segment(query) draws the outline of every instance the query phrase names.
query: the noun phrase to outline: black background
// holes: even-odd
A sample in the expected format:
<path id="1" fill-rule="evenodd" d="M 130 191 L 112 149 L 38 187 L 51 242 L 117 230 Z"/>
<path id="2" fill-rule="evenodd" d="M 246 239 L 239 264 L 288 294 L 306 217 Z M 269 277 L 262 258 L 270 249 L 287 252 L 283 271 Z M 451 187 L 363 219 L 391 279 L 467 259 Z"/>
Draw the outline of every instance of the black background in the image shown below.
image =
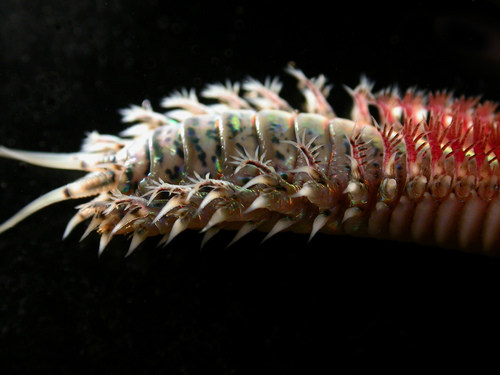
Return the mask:
<path id="1" fill-rule="evenodd" d="M 83 230 L 79 226 L 67 240 L 60 240 L 66 223 L 74 213 L 75 202 L 64 202 L 37 213 L 0 237 L 0 366 L 16 373 L 29 372 L 119 374 L 319 374 L 353 370 L 394 369 L 407 374 L 411 370 L 476 368 L 498 357 L 500 264 L 498 259 L 407 244 L 341 237 L 317 236 L 308 245 L 307 236 L 282 233 L 260 245 L 263 235 L 256 232 L 229 249 L 225 249 L 233 234 L 219 234 L 199 252 L 200 235 L 192 232 L 181 235 L 166 248 L 155 248 L 157 239 L 150 239 L 126 259 L 127 239 L 114 239 L 101 257 L 97 258 L 98 236 L 94 234 L 78 243 Z M 483 95 L 484 99 L 500 100 L 500 6 L 496 1 L 408 2 L 402 8 L 382 1 L 372 5 L 307 2 L 294 5 L 244 1 L 221 4 L 213 2 L 110 1 L 48 2 L 1 0 L 0 11 L 0 144 L 19 149 L 70 152 L 78 149 L 86 131 L 116 134 L 123 128 L 117 109 L 149 99 L 156 108 L 164 95 L 182 87 L 199 89 L 210 82 L 281 75 L 287 62 L 294 61 L 309 77 L 324 73 L 335 86 L 330 100 L 338 114 L 347 115 L 350 101 L 341 84 L 355 87 L 362 72 L 375 81 L 378 89 L 396 83 L 403 88 L 415 86 L 425 90 L 452 89 L 458 95 Z M 80 176 L 75 172 L 48 170 L 8 160 L 0 160 L 0 219 L 6 219 L 37 196 Z M 296 100 L 293 79 L 284 76 L 286 98 Z"/>

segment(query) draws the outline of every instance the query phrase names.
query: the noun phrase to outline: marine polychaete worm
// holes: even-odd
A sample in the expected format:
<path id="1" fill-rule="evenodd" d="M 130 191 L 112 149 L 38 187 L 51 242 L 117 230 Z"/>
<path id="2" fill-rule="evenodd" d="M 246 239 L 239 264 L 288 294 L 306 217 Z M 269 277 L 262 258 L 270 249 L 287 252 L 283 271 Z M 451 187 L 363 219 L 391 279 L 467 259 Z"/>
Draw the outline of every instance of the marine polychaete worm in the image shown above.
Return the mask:
<path id="1" fill-rule="evenodd" d="M 230 245 L 255 229 L 268 233 L 263 240 L 285 230 L 314 236 L 317 232 L 407 241 L 493 255 L 500 255 L 500 199 L 499 194 L 500 118 L 496 104 L 474 98 L 455 97 L 449 92 L 426 93 L 411 88 L 402 95 L 396 87 L 373 93 L 373 84 L 363 77 L 355 89 L 346 88 L 354 101 L 349 120 L 338 117 L 326 99 L 331 88 L 323 75 L 309 79 L 291 63 L 285 70 L 297 79 L 299 89 L 305 98 L 303 112 L 297 111 L 279 95 L 283 84 L 275 77 L 262 83 L 250 78 L 242 83 L 209 84 L 201 95 L 218 103 L 211 105 L 201 103 L 194 91 L 181 90 L 163 99 L 161 106 L 172 109 L 165 113 L 154 112 L 149 101 L 121 110 L 123 121 L 132 125 L 117 136 L 89 133 L 79 152 L 62 154 L 14 150 L 0 146 L 0 155 L 45 167 L 86 171 L 86 176 L 39 197 L 1 225 L 0 233 L 9 229 L 31 214 L 55 202 L 94 196 L 89 202 L 77 206 L 78 213 L 68 222 L 64 238 L 82 221 L 90 221 L 82 239 L 95 229 L 100 235 L 99 255 L 115 235 L 131 235 L 129 255 L 148 236 L 162 235 L 160 244 L 167 244 L 186 229 L 203 231 L 202 245 L 221 229 L 237 231 Z"/>

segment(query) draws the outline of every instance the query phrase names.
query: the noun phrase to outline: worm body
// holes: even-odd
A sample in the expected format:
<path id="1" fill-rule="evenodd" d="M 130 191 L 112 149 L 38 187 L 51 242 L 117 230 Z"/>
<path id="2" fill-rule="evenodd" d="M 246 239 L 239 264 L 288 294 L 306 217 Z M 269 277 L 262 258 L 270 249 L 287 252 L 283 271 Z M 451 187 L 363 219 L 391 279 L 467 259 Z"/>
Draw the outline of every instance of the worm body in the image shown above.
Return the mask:
<path id="1" fill-rule="evenodd" d="M 493 255 L 500 255 L 500 200 L 498 193 L 500 142 L 499 117 L 495 104 L 474 99 L 456 98 L 445 92 L 429 94 L 410 89 L 403 95 L 389 89 L 373 93 L 371 84 L 365 79 L 354 89 L 347 89 L 354 101 L 350 119 L 338 118 L 326 99 L 330 89 L 323 76 L 310 79 L 290 64 L 286 70 L 298 79 L 298 86 L 305 98 L 304 112 L 295 111 L 279 94 L 282 84 L 276 79 L 261 83 L 249 78 L 244 84 L 245 96 L 239 97 L 240 84 L 210 85 L 201 94 L 220 103 L 211 106 L 200 103 L 193 91 L 177 92 L 163 100 L 162 106 L 175 109 L 163 114 L 153 111 L 149 102 L 122 110 L 123 120 L 135 124 L 116 136 L 91 133 L 85 140 L 79 153 L 54 154 L 13 150 L 1 146 L 0 155 L 47 167 L 87 171 L 87 176 L 46 194 L 30 204 L 0 226 L 0 233 L 10 228 L 35 211 L 58 201 L 94 196 L 92 200 L 79 206 L 77 214 L 68 223 L 64 236 L 68 235 L 78 223 L 90 221 L 83 237 L 95 229 L 101 236 L 100 254 L 114 235 L 131 235 L 130 253 L 148 236 L 162 235 L 160 243 L 167 244 L 187 228 L 205 233 L 203 244 L 221 229 L 236 230 L 234 242 L 255 229 L 266 232 L 266 239 L 281 231 L 308 233 L 311 239 L 317 232 L 409 241 Z"/>

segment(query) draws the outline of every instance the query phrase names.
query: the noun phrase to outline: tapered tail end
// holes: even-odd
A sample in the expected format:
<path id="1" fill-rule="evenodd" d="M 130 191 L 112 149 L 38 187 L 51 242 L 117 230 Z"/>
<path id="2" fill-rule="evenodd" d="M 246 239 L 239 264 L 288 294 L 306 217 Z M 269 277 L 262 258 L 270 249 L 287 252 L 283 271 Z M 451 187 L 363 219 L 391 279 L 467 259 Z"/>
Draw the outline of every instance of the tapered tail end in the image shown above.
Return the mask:
<path id="1" fill-rule="evenodd" d="M 0 225 L 0 234 L 6 231 L 16 225 L 23 220 L 37 211 L 52 204 L 65 200 L 70 199 L 67 195 L 64 194 L 64 189 L 67 187 L 63 186 L 47 193 L 30 203 L 22 209 L 9 219 Z"/>
<path id="2" fill-rule="evenodd" d="M 94 167 L 99 164 L 101 155 L 97 153 L 96 154 L 80 152 L 74 153 L 60 153 L 38 152 L 10 149 L 0 145 L 0 157 L 23 161 L 27 163 L 43 167 L 68 170 L 81 170 L 90 171 L 95 169 Z"/>

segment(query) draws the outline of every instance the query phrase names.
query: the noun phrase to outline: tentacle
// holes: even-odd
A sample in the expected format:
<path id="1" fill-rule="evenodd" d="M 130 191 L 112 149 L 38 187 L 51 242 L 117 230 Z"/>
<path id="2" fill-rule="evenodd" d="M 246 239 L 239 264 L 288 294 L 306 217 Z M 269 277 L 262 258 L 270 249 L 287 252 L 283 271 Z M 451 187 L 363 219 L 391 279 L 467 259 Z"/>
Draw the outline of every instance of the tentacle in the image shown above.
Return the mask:
<path id="1" fill-rule="evenodd" d="M 110 160 L 106 153 L 87 153 L 83 152 L 71 153 L 60 153 L 38 152 L 10 149 L 0 145 L 0 157 L 8 158 L 25 162 L 31 164 L 49 168 L 69 170 L 95 171 L 100 169 L 104 169 L 110 162 Z"/>
<path id="2" fill-rule="evenodd" d="M 100 194 L 105 191 L 109 191 L 115 188 L 116 184 L 115 171 L 106 171 L 104 172 L 97 172 L 91 173 L 76 181 L 51 191 L 40 197 L 26 206 L 9 219 L 0 225 L 0 233 L 4 232 L 34 213 L 52 204 L 66 200 L 82 198 Z"/>

